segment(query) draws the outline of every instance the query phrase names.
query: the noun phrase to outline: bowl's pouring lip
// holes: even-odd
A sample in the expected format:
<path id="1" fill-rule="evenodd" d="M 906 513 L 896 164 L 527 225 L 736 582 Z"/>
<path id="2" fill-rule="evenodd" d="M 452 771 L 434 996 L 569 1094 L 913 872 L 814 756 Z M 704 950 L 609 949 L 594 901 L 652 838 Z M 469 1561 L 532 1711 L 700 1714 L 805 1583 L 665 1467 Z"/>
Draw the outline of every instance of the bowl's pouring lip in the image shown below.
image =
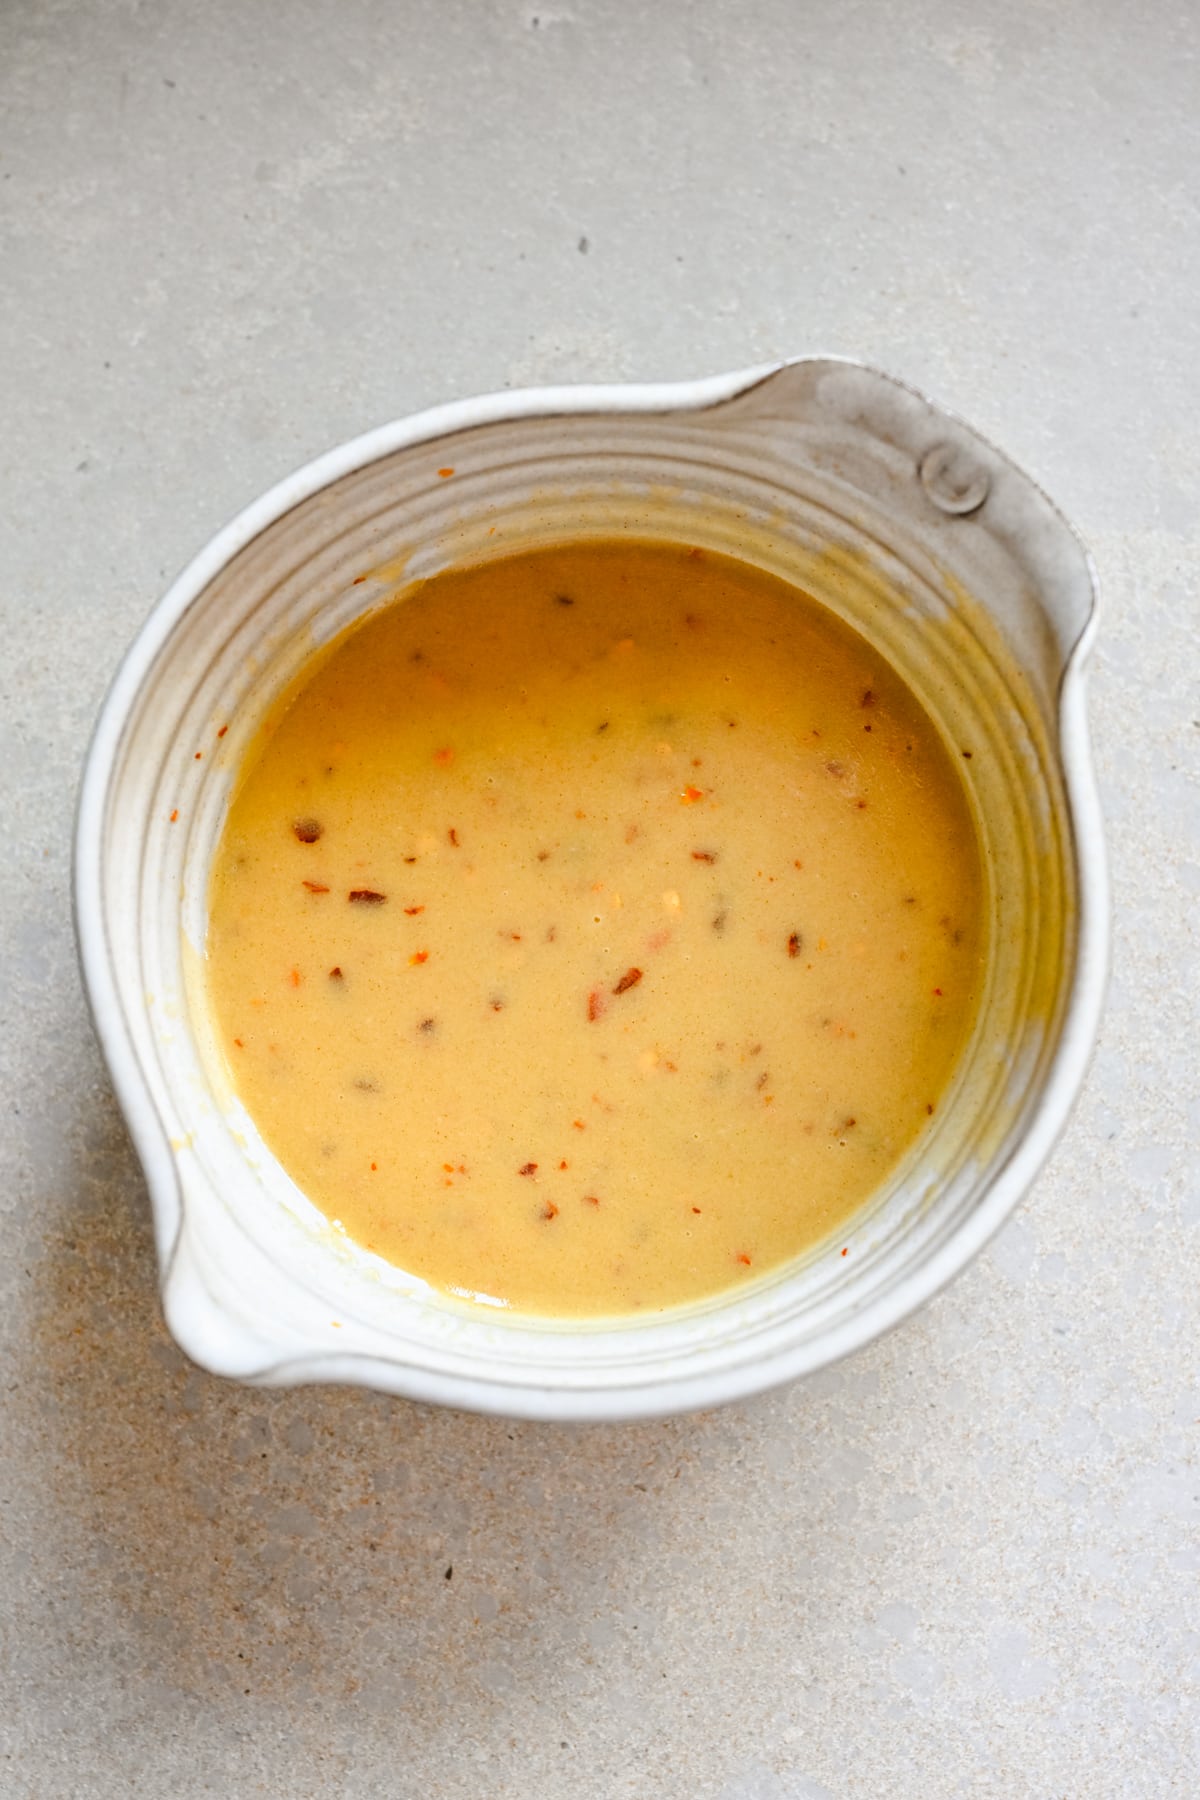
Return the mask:
<path id="1" fill-rule="evenodd" d="M 982 444 L 1036 494 L 1073 543 L 1090 580 L 1091 609 L 1064 662 L 1059 691 L 1059 747 L 1077 876 L 1078 924 L 1075 968 L 1057 1050 L 1028 1130 L 967 1220 L 936 1253 L 815 1345 L 805 1343 L 754 1368 L 673 1376 L 638 1390 L 573 1389 L 446 1376 L 365 1356 L 293 1356 L 262 1370 L 257 1378 L 274 1383 L 322 1380 L 358 1381 L 434 1402 L 540 1419 L 634 1418 L 688 1410 L 759 1391 L 838 1360 L 898 1323 L 959 1273 L 998 1229 L 1042 1167 L 1064 1129 L 1084 1077 L 1101 1018 L 1109 959 L 1109 901 L 1103 825 L 1086 718 L 1086 670 L 1098 627 L 1098 581 L 1089 551 L 1062 511 L 1024 471 L 950 410 L 930 401 L 920 390 L 856 358 L 813 354 L 767 363 L 712 377 L 659 383 L 570 385 L 510 390 L 439 405 L 370 430 L 327 452 L 281 479 L 213 536 L 159 598 L 119 664 L 96 719 L 78 791 L 73 846 L 72 907 L 85 996 L 150 1192 L 161 1277 L 165 1285 L 182 1235 L 183 1203 L 179 1173 L 124 1013 L 106 917 L 105 820 L 109 794 L 130 719 L 155 662 L 188 610 L 239 552 L 285 514 L 343 477 L 402 449 L 492 424 L 575 414 L 702 412 L 743 396 L 797 365 L 855 370 L 908 395 Z"/>

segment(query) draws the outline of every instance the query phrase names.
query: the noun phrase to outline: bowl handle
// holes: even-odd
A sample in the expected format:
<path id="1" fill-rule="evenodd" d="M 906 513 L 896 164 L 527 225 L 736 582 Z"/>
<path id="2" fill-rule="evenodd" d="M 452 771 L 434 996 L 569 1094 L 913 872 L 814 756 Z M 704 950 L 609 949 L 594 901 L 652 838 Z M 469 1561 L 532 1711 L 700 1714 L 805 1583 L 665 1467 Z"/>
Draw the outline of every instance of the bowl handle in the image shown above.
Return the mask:
<path id="1" fill-rule="evenodd" d="M 768 374 L 752 373 L 745 390 L 708 411 L 709 424 L 743 434 L 749 429 L 778 455 L 811 468 L 858 493 L 882 524 L 913 540 L 996 618 L 1021 665 L 1055 706 L 1058 688 L 1068 669 L 1083 662 L 1095 633 L 1099 589 L 1092 561 L 1081 539 L 1043 490 L 1005 455 L 955 415 L 911 387 L 869 366 L 843 358 L 806 358 L 784 363 Z"/>

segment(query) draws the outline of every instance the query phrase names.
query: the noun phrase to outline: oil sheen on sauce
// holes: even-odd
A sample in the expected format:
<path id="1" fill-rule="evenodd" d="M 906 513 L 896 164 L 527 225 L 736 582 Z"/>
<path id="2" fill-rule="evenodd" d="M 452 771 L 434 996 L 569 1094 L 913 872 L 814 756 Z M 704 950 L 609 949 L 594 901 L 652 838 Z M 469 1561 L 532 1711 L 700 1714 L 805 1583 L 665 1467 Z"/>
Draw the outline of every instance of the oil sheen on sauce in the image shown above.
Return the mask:
<path id="1" fill-rule="evenodd" d="M 956 759 L 908 690 L 871 646 L 796 589 L 730 559 L 685 547 L 607 540 L 543 551 L 433 577 L 340 638 L 253 746 L 222 835 L 211 881 L 206 983 L 232 1083 L 273 1153 L 313 1203 L 363 1246 L 442 1289 L 540 1315 L 617 1315 L 691 1302 L 760 1276 L 840 1231 L 929 1124 L 971 1025 L 984 956 L 980 850 Z"/>

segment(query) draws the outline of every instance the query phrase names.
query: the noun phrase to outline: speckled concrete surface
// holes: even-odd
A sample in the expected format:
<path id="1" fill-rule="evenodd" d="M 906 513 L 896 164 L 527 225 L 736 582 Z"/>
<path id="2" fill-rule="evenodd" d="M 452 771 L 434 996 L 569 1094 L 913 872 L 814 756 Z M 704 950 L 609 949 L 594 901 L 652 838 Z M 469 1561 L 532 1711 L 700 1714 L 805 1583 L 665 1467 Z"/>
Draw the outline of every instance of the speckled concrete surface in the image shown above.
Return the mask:
<path id="1" fill-rule="evenodd" d="M 457 1796 L 768 1800 L 1194 1796 L 1200 1790 L 1197 1428 L 1200 1229 L 1196 918 L 1200 898 L 1200 257 L 1197 8 L 1103 0 L 679 3 L 315 0 L 268 5 L 8 0 L 0 20 L 3 804 L 0 1269 L 0 1794 L 16 1797 Z M 239 1392 L 186 1367 L 159 1324 L 145 1194 L 86 1022 L 68 915 L 68 843 L 79 758 L 113 663 L 166 579 L 234 509 L 300 460 L 367 425 L 443 398 L 530 380 L 693 375 L 807 348 L 861 353 L 924 385 L 1011 449 L 1061 500 L 1094 544 L 1108 598 L 1093 708 L 1114 867 L 1117 959 L 1108 1017 L 1084 1101 L 1052 1166 L 987 1256 L 929 1311 L 843 1368 L 759 1402 L 680 1422 L 573 1432 L 445 1415 L 352 1392 Z"/>

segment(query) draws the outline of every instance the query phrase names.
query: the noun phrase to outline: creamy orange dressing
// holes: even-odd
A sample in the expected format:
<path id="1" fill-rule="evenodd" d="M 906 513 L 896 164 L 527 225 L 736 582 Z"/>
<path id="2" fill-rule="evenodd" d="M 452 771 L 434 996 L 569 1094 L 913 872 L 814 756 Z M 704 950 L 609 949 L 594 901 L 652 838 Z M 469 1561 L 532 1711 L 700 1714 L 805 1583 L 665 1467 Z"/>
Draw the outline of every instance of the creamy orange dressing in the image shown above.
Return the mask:
<path id="1" fill-rule="evenodd" d="M 562 548 L 436 576 L 350 631 L 326 656 L 251 754 L 218 849 L 211 885 L 207 982 L 232 1081 L 270 1148 L 312 1202 L 362 1244 L 444 1289 L 547 1315 L 621 1314 L 699 1299 L 786 1263 L 845 1225 L 929 1123 L 971 1024 L 983 958 L 980 854 L 958 767 L 913 696 L 868 644 L 799 592 L 738 562 L 680 547 L 610 541 Z"/>

